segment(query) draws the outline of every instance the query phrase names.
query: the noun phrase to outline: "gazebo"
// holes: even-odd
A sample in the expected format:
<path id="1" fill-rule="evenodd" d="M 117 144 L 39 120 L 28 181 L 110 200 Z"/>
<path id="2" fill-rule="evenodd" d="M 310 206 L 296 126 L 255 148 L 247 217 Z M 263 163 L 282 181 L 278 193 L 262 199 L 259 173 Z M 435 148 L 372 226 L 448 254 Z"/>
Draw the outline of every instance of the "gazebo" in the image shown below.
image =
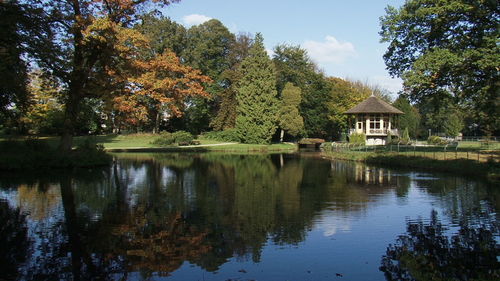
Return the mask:
<path id="1" fill-rule="evenodd" d="M 370 97 L 344 113 L 353 116 L 354 122 L 351 122 L 351 127 L 349 130 L 349 135 L 356 133 L 362 133 L 366 135 L 366 145 L 385 145 L 388 134 L 399 136 L 399 132 L 395 126 L 395 118 L 399 115 L 404 114 L 403 112 L 377 97 L 371 95 Z"/>

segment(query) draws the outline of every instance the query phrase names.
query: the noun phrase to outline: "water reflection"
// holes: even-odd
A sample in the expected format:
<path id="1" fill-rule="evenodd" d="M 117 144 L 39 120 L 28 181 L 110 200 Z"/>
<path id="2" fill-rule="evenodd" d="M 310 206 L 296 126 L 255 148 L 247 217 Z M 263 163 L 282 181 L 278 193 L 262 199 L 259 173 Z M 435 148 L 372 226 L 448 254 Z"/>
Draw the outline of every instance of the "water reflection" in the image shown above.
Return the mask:
<path id="1" fill-rule="evenodd" d="M 407 205 L 421 197 L 439 206 L 444 214 L 457 224 L 467 222 L 473 228 L 484 223 L 486 213 L 489 220 L 495 221 L 496 216 L 487 198 L 496 193 L 482 187 L 478 183 L 459 179 L 422 177 L 349 162 L 332 162 L 316 158 L 280 155 L 168 154 L 120 154 L 110 168 L 71 174 L 29 178 L 23 177 L 2 178 L 0 195 L 1 225 L 12 225 L 16 228 L 2 228 L 2 239 L 8 239 L 4 265 L 10 279 L 40 280 L 145 279 L 171 276 L 189 264 L 206 272 L 221 272 L 225 265 L 237 262 L 268 265 L 272 268 L 276 260 L 264 260 L 265 249 L 294 245 L 298 250 L 313 242 L 310 237 L 315 230 L 320 230 L 324 237 L 349 237 L 341 234 L 353 234 L 348 243 L 355 243 L 370 239 L 371 233 L 359 232 L 359 221 L 378 221 L 383 224 L 392 211 L 385 212 L 382 219 L 371 214 L 383 206 L 389 209 Z M 283 278 L 295 280 L 310 279 L 309 273 L 303 269 L 300 274 L 283 272 Z M 296 259 L 319 259 L 321 253 L 315 252 Z M 322 252 L 324 262 L 333 258 L 329 252 Z M 215 280 L 235 278 L 230 274 L 219 276 Z M 270 279 L 263 273 L 252 277 L 256 279 Z M 377 267 L 365 274 L 372 277 Z M 313 280 L 329 279 L 328 274 Z M 365 250 L 360 248 L 350 248 L 353 252 Z M 322 241 L 326 246 L 334 240 Z M 375 252 L 378 261 L 381 253 Z M 321 270 L 328 270 L 326 263 Z M 395 237 L 391 232 L 387 239 Z"/>
<path id="2" fill-rule="evenodd" d="M 18 275 L 18 265 L 23 263 L 26 259 L 27 255 L 27 250 L 29 243 L 27 237 L 27 231 L 25 217 L 20 211 L 19 209 L 10 208 L 7 202 L 0 200 L 0 241 L 1 245 L 0 250 L 0 272 L 3 274 L 1 278 L 5 278 L 5 280 L 14 280 Z"/>
<path id="3" fill-rule="evenodd" d="M 410 281 L 419 280 L 500 280 L 500 263 L 497 258 L 500 254 L 500 250 L 495 239 L 499 234 L 498 224 L 494 223 L 473 228 L 467 225 L 460 226 L 458 233 L 448 237 L 446 233 L 446 228 L 441 224 L 436 211 L 432 211 L 429 223 L 421 220 L 407 222 L 407 234 L 399 237 L 394 245 L 390 245 L 382 259 L 382 265 L 380 270 L 384 272 L 387 280 L 406 280 Z"/>

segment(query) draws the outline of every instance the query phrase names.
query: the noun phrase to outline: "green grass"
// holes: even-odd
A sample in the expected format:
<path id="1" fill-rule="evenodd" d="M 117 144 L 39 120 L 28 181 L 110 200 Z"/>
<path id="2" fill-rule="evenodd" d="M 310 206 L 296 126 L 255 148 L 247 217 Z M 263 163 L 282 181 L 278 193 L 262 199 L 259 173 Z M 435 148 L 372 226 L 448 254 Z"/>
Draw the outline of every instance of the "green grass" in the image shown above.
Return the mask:
<path id="1" fill-rule="evenodd" d="M 76 136 L 73 141 L 74 146 L 79 146 L 89 139 L 96 143 L 103 145 L 106 150 L 115 150 L 117 149 L 139 151 L 142 149 L 153 151 L 157 149 L 161 151 L 197 151 L 201 152 L 205 151 L 234 152 L 262 152 L 285 151 L 291 151 L 296 150 L 296 146 L 289 144 L 272 144 L 268 145 L 248 144 L 234 144 L 217 146 L 189 147 L 185 147 L 173 145 L 171 146 L 163 147 L 153 144 L 153 141 L 159 136 L 154 134 L 142 134 L 120 135 L 111 135 L 85 136 Z M 59 143 L 59 137 L 41 137 L 37 139 L 44 141 L 51 147 L 56 148 Z M 201 145 L 221 144 L 223 142 L 212 140 L 202 139 L 198 139 Z M 18 137 L 12 140 L 23 140 L 27 137 Z M 8 140 L 5 138 L 0 138 L 0 142 Z"/>
<path id="2" fill-rule="evenodd" d="M 399 153 L 395 152 L 390 152 L 379 149 L 378 151 L 331 151 L 322 153 L 328 158 L 346 160 L 359 161 L 363 161 L 367 163 L 396 167 L 419 169 L 437 172 L 450 172 L 462 175 L 477 176 L 481 176 L 493 181 L 500 181 L 500 162 L 492 160 L 492 158 L 482 158 L 480 162 L 472 158 L 471 159 L 459 158 L 455 159 L 449 155 L 455 155 L 450 152 L 447 158 L 432 158 L 418 153 L 408 152 Z M 429 153 L 426 155 L 434 155 Z"/>

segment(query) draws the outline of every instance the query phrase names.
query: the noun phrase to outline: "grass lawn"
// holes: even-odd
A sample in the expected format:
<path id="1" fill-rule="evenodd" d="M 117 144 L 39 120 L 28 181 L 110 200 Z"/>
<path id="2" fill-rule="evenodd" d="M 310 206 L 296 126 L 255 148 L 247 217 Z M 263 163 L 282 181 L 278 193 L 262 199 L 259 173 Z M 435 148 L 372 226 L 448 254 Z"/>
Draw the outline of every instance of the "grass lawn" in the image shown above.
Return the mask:
<path id="1" fill-rule="evenodd" d="M 246 144 L 236 144 L 213 146 L 190 147 L 176 146 L 161 147 L 152 143 L 158 136 L 154 134 L 143 134 L 115 135 L 112 134 L 108 135 L 86 136 L 79 136 L 75 137 L 73 142 L 75 147 L 82 144 L 87 140 L 91 140 L 102 145 L 108 150 L 123 149 L 124 151 L 136 148 L 134 151 L 138 151 L 142 148 L 153 150 L 157 148 L 163 151 L 201 151 L 238 152 L 262 152 L 285 151 L 295 151 L 297 146 L 289 144 L 274 144 L 268 145 Z M 50 137 L 40 137 L 39 139 L 46 142 L 51 146 L 56 148 L 59 143 L 59 137 L 52 136 Z M 203 139 L 199 139 L 200 144 L 204 145 L 220 144 L 224 142 Z M 22 140 L 27 139 L 26 137 L 17 137 L 12 140 Z M 0 138 L 0 141 L 4 141 L 8 138 Z"/>

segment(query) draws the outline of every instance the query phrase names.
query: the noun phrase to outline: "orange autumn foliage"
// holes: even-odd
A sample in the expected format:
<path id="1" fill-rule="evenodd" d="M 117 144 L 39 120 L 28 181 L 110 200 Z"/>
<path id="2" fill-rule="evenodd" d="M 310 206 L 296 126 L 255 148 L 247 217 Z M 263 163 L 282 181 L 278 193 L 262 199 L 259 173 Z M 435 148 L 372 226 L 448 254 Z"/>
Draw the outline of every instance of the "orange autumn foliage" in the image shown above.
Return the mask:
<path id="1" fill-rule="evenodd" d="M 166 50 L 163 54 L 153 55 L 146 59 L 144 53 L 149 53 L 149 42 L 141 33 L 134 29 L 126 28 L 119 23 L 114 22 L 108 17 L 92 19 L 93 23 L 87 27 L 83 34 L 86 42 L 98 47 L 102 45 L 114 45 L 102 50 L 112 50 L 113 54 L 109 56 L 110 61 L 103 64 L 105 71 L 95 79 L 101 87 L 107 82 L 109 91 L 103 94 L 112 109 L 116 112 L 116 116 L 120 123 L 124 123 L 134 126 L 151 121 L 151 112 L 160 113 L 170 116 L 181 116 L 186 98 L 195 96 L 206 97 L 210 95 L 205 91 L 204 84 L 213 82 L 208 76 L 202 75 L 200 71 L 181 63 L 178 57 L 171 51 Z"/>
<path id="2" fill-rule="evenodd" d="M 170 114 L 176 116 L 182 115 L 181 108 L 186 97 L 195 96 L 208 97 L 209 95 L 205 90 L 203 84 L 213 82 L 208 76 L 202 75 L 200 71 L 191 67 L 181 64 L 179 59 L 172 51 L 167 51 L 148 61 L 136 61 L 136 66 L 139 71 L 139 75 L 130 79 L 134 93 L 140 96 L 145 96 L 152 100 L 156 105 L 158 110 L 162 107 L 168 109 Z"/>

